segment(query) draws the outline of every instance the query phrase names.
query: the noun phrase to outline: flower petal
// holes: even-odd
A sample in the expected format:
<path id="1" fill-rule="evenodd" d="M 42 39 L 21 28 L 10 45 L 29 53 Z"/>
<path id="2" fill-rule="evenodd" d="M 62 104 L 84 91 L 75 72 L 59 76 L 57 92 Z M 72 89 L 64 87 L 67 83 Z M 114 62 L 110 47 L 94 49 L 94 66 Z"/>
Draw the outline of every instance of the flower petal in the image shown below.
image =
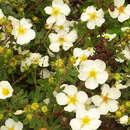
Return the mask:
<path id="1" fill-rule="evenodd" d="M 68 101 L 68 100 L 67 96 L 63 93 L 58 93 L 56 96 L 57 103 L 60 105 L 66 105 Z"/>
<path id="2" fill-rule="evenodd" d="M 81 123 L 80 119 L 75 118 L 70 121 L 70 125 L 73 130 L 80 130 L 80 129 L 82 125 L 82 121 Z"/>
<path id="3" fill-rule="evenodd" d="M 98 87 L 98 83 L 97 82 L 94 78 L 92 78 L 88 79 L 85 83 L 86 88 L 87 88 L 92 90 L 97 88 Z"/>

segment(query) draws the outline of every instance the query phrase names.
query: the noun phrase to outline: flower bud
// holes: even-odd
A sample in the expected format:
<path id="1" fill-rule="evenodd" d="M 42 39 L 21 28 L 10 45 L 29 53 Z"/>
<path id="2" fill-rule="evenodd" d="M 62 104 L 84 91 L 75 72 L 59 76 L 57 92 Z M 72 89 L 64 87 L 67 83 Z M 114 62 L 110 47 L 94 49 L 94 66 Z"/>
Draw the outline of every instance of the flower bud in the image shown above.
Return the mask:
<path id="1" fill-rule="evenodd" d="M 26 117 L 27 120 L 32 120 L 33 115 L 31 114 L 27 114 Z"/>
<path id="2" fill-rule="evenodd" d="M 34 103 L 31 105 L 31 109 L 35 111 L 39 108 L 39 104 L 38 103 Z"/>
<path id="3" fill-rule="evenodd" d="M 47 106 L 42 106 L 41 111 L 42 109 L 42 112 L 46 113 L 48 110 Z"/>

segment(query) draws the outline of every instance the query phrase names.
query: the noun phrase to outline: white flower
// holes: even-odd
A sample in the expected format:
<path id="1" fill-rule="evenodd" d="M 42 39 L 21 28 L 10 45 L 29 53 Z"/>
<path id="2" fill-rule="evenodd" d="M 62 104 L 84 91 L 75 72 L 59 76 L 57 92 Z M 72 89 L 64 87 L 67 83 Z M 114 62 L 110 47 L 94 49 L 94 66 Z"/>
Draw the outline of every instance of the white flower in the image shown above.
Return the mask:
<path id="1" fill-rule="evenodd" d="M 0 130 L 22 130 L 23 129 L 23 125 L 20 121 L 16 122 L 12 119 L 10 117 L 9 119 L 5 121 L 5 126 L 1 126 Z"/>
<path id="2" fill-rule="evenodd" d="M 68 16 L 70 12 L 70 9 L 68 5 L 63 2 L 63 0 L 53 0 L 52 3 L 52 7 L 48 6 L 44 9 L 46 13 L 50 15 L 50 16 L 47 20 L 47 24 L 52 24 L 56 22 L 57 25 L 61 25 L 64 24 L 64 23 L 66 19 L 65 15 L 66 16 Z"/>
<path id="3" fill-rule="evenodd" d="M 43 100 L 46 104 L 49 104 L 50 102 L 50 100 L 51 99 L 47 98 Z"/>
<path id="4" fill-rule="evenodd" d="M 117 89 L 124 89 L 128 87 L 125 83 L 125 85 L 121 84 L 121 81 L 116 81 L 115 86 Z"/>
<path id="5" fill-rule="evenodd" d="M 15 115 L 20 115 L 24 113 L 26 111 L 21 110 L 17 110 L 14 114 Z"/>
<path id="6" fill-rule="evenodd" d="M 122 52 L 124 55 L 126 59 L 130 60 L 130 51 L 129 47 L 126 46 L 124 50 Z"/>
<path id="7" fill-rule="evenodd" d="M 126 30 L 130 30 L 130 27 L 123 27 L 122 26 L 121 31 L 125 32 Z"/>
<path id="8" fill-rule="evenodd" d="M 82 13 L 81 17 L 81 21 L 87 21 L 87 27 L 90 29 L 95 29 L 95 26 L 99 26 L 98 27 L 102 26 L 102 25 L 105 21 L 104 17 L 104 13 L 102 9 L 96 10 L 97 9 L 93 6 L 88 6 L 84 12 Z"/>
<path id="9" fill-rule="evenodd" d="M 75 21 L 70 21 L 66 20 L 64 24 L 60 25 L 54 25 L 53 29 L 54 27 L 54 29 L 57 33 L 62 32 L 69 32 L 70 31 L 70 27 L 72 27 L 74 25 Z"/>
<path id="10" fill-rule="evenodd" d="M 111 11 L 109 8 L 109 13 L 111 17 L 115 19 L 116 18 L 118 18 L 118 21 L 123 22 L 129 19 L 130 17 L 130 4 L 128 4 L 125 8 L 124 6 L 125 0 L 114 0 L 114 5 L 115 7 L 114 11 Z"/>
<path id="11" fill-rule="evenodd" d="M 118 57 L 114 59 L 116 60 L 116 61 L 120 63 L 123 63 L 124 61 L 125 60 L 119 57 Z"/>
<path id="12" fill-rule="evenodd" d="M 40 78 L 44 79 L 49 78 L 50 78 L 50 71 L 47 69 L 42 69 L 40 72 Z"/>
<path id="13" fill-rule="evenodd" d="M 74 85 L 70 85 L 64 84 L 60 87 L 63 88 L 61 87 L 65 87 L 63 91 L 63 92 L 58 93 L 56 96 L 57 103 L 60 105 L 68 105 L 64 107 L 64 110 L 70 112 L 74 111 L 76 110 L 76 106 L 81 103 L 85 103 L 87 101 L 88 97 L 86 93 L 82 91 L 78 91 L 76 87 Z"/>
<path id="14" fill-rule="evenodd" d="M 12 34 L 16 40 L 17 44 L 24 45 L 22 44 L 27 44 L 28 43 L 35 38 L 35 32 L 32 28 L 31 30 L 32 25 L 31 21 L 28 19 L 23 18 L 20 20 L 14 18 L 10 16 L 9 17 L 9 18 L 12 22 L 13 27 Z"/>
<path id="15" fill-rule="evenodd" d="M 115 88 L 110 88 L 109 85 L 105 84 L 104 84 L 102 88 L 101 96 L 97 95 L 93 96 L 92 98 L 92 102 L 97 106 L 99 111 L 100 111 L 100 114 L 104 115 L 108 113 L 109 111 L 112 112 L 113 112 L 117 111 L 118 107 L 118 102 L 115 100 L 118 99 L 121 95 L 121 91 L 120 93 L 119 89 Z"/>
<path id="16" fill-rule="evenodd" d="M 57 94 L 58 94 L 56 90 L 53 91 L 53 95 L 55 98 Z"/>
<path id="17" fill-rule="evenodd" d="M 51 33 L 49 36 L 50 41 L 51 43 L 49 47 L 51 51 L 55 52 L 59 52 L 60 48 L 61 45 L 63 48 L 63 50 L 67 51 L 68 50 L 73 46 L 73 42 L 75 42 L 77 38 L 77 32 L 74 30 L 72 30 L 72 31 L 68 33 L 66 32 L 62 32 L 57 34 L 55 33 Z"/>
<path id="18" fill-rule="evenodd" d="M 2 9 L 0 9 L 0 18 L 1 20 L 4 16 L 3 11 L 2 13 Z"/>
<path id="19" fill-rule="evenodd" d="M 13 92 L 13 89 L 8 81 L 1 81 L 0 84 L 0 99 L 5 99 L 11 97 Z"/>
<path id="20" fill-rule="evenodd" d="M 129 116 L 125 115 L 124 116 L 120 118 L 120 123 L 123 124 L 127 124 L 128 122 L 128 117 Z"/>
<path id="21" fill-rule="evenodd" d="M 81 63 L 79 69 L 79 73 L 78 78 L 83 81 L 85 81 L 85 84 L 86 88 L 92 89 L 96 89 L 97 88 L 99 84 L 104 84 L 108 78 L 108 73 L 104 70 L 106 69 L 106 65 L 102 60 L 96 59 L 98 60 L 87 60 Z"/>
<path id="22" fill-rule="evenodd" d="M 75 59 L 76 57 L 76 64 L 75 62 L 74 66 L 77 66 L 82 62 L 87 60 L 90 55 L 91 57 L 94 53 L 94 52 L 93 48 L 89 48 L 91 47 L 88 48 L 84 50 L 83 50 L 80 48 L 75 48 L 73 51 L 73 55 Z"/>
<path id="23" fill-rule="evenodd" d="M 25 70 L 25 68 L 27 68 L 31 66 L 32 64 L 36 64 L 40 66 L 41 67 L 48 67 L 49 65 L 48 60 L 49 62 L 49 57 L 47 56 L 41 57 L 43 56 L 39 53 L 30 53 L 30 56 L 24 59 L 21 64 L 21 72 L 24 72 Z"/>
<path id="24" fill-rule="evenodd" d="M 113 40 L 116 36 L 115 32 L 114 34 L 104 33 L 102 36 L 109 41 Z"/>
<path id="25" fill-rule="evenodd" d="M 96 109 L 93 108 L 87 111 L 83 110 L 82 109 L 76 112 L 76 118 L 75 118 L 70 121 L 70 125 L 72 129 L 73 130 L 94 130 L 98 129 L 101 124 L 101 121 L 99 120 L 100 116 L 99 111 Z"/>

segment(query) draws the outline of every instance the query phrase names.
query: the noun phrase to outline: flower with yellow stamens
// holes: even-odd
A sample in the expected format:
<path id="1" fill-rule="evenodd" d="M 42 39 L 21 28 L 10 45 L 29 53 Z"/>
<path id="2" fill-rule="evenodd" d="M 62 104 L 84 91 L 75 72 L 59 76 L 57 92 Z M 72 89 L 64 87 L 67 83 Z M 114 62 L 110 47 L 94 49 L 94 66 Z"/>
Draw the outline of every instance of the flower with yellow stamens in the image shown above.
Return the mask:
<path id="1" fill-rule="evenodd" d="M 101 121 L 99 120 L 100 116 L 99 111 L 97 109 L 93 108 L 91 108 L 91 109 L 87 111 L 85 110 L 83 110 L 81 109 L 76 112 L 76 118 L 75 118 L 70 121 L 70 125 L 72 129 L 73 130 L 94 130 L 98 129 L 101 124 Z"/>
<path id="2" fill-rule="evenodd" d="M 104 69 L 106 69 L 106 65 L 102 60 L 98 60 L 98 59 L 96 60 L 89 60 L 83 61 L 80 65 L 79 69 L 79 73 L 78 78 L 83 81 L 85 81 L 85 84 L 86 88 L 92 89 L 96 89 L 97 88 L 99 84 L 101 84 L 105 83 L 108 78 L 108 74 L 106 70 Z"/>
<path id="3" fill-rule="evenodd" d="M 0 84 L 0 99 L 4 99 L 8 98 L 12 96 L 13 90 L 9 82 L 7 81 L 1 81 Z"/>
<path id="4" fill-rule="evenodd" d="M 22 130 L 23 128 L 23 123 L 19 121 L 17 122 L 10 118 L 8 118 L 5 122 L 5 127 L 4 125 L 0 127 L 0 130 Z"/>
<path id="5" fill-rule="evenodd" d="M 110 88 L 109 85 L 105 84 L 104 84 L 102 88 L 101 96 L 97 95 L 96 95 L 92 97 L 92 102 L 99 108 L 97 108 L 100 112 L 103 116 L 104 115 L 108 113 L 109 111 L 111 112 L 115 112 L 118 108 L 118 102 L 115 100 L 118 99 L 121 95 L 121 93 L 119 89 L 117 88 Z"/>
<path id="6" fill-rule="evenodd" d="M 125 0 L 114 0 L 114 4 L 115 8 L 114 11 L 111 11 L 109 8 L 109 13 L 111 17 L 115 19 L 115 18 L 119 18 L 118 19 L 119 22 L 123 22 L 129 19 L 130 17 L 130 4 L 129 4 L 126 6 L 124 6 Z"/>
<path id="7" fill-rule="evenodd" d="M 76 110 L 79 103 L 80 104 L 85 103 L 87 101 L 88 97 L 86 93 L 82 91 L 78 91 L 76 87 L 74 85 L 70 85 L 64 84 L 60 87 L 65 89 L 63 91 L 63 92 L 58 93 L 56 96 L 57 103 L 60 105 L 68 105 L 64 107 L 64 110 L 70 112 L 71 112 Z"/>
<path id="8" fill-rule="evenodd" d="M 99 26 L 103 26 L 102 25 L 105 21 L 104 17 L 104 13 L 102 9 L 96 10 L 97 9 L 93 6 L 88 6 L 83 12 L 81 15 L 81 21 L 87 21 L 87 27 L 90 29 L 95 29 L 96 26 L 101 27 Z"/>

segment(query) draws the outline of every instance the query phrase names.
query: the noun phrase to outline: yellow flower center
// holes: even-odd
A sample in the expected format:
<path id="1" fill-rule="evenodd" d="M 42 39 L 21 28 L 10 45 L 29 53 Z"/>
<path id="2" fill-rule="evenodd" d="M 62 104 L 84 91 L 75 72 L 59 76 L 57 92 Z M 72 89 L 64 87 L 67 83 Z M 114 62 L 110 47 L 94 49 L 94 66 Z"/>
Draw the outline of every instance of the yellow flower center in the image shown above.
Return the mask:
<path id="1" fill-rule="evenodd" d="M 53 15 L 57 16 L 59 13 L 60 15 L 60 13 L 59 9 L 53 8 L 52 11 L 52 15 Z"/>
<path id="2" fill-rule="evenodd" d="M 86 48 L 89 50 L 90 50 L 93 48 L 91 47 Z"/>
<path id="3" fill-rule="evenodd" d="M 86 117 L 85 117 L 81 119 L 82 125 L 83 128 L 84 126 L 89 124 L 91 120 L 87 115 Z"/>
<path id="4" fill-rule="evenodd" d="M 93 78 L 96 79 L 97 73 L 94 69 L 90 71 L 89 74 L 89 78 Z"/>
<path id="5" fill-rule="evenodd" d="M 9 95 L 10 91 L 8 88 L 3 88 L 2 90 L 2 94 L 5 96 Z"/>
<path id="6" fill-rule="evenodd" d="M 82 55 L 82 57 L 80 57 L 80 61 L 83 62 L 81 61 L 86 61 L 87 60 L 87 56 L 86 55 Z"/>
<path id="7" fill-rule="evenodd" d="M 108 97 L 108 93 L 106 96 L 102 96 L 103 102 L 108 103 L 109 100 L 113 100 L 112 99 Z"/>
<path id="8" fill-rule="evenodd" d="M 69 100 L 67 104 L 75 104 L 77 100 L 77 99 L 76 95 L 72 96 L 68 96 L 68 98 Z"/>
<path id="9" fill-rule="evenodd" d="M 9 66 L 16 66 L 17 64 L 17 60 L 14 58 L 11 59 L 9 64 L 11 65 Z"/>
<path id="10" fill-rule="evenodd" d="M 117 8 L 119 12 L 119 14 L 124 13 L 124 7 L 120 6 L 122 7 Z"/>
<path id="11" fill-rule="evenodd" d="M 14 130 L 14 127 L 10 128 L 7 129 L 9 130 Z"/>
<path id="12" fill-rule="evenodd" d="M 89 104 L 85 103 L 84 105 L 86 110 L 88 110 Z"/>
<path id="13" fill-rule="evenodd" d="M 61 30 L 65 28 L 63 27 L 65 26 L 61 25 L 57 27 Z"/>
<path id="14" fill-rule="evenodd" d="M 62 37 L 61 36 L 58 40 L 61 45 L 65 42 L 65 39 Z"/>
<path id="15" fill-rule="evenodd" d="M 64 63 L 65 62 L 61 59 L 58 59 L 56 62 L 56 66 L 58 67 L 62 67 Z"/>
<path id="16" fill-rule="evenodd" d="M 110 39 L 110 36 L 109 35 L 105 35 L 105 39 Z"/>
<path id="17" fill-rule="evenodd" d="M 97 16 L 96 12 L 92 12 L 94 13 L 90 13 L 89 16 L 90 16 L 89 20 L 94 20 L 98 17 Z"/>
<path id="18" fill-rule="evenodd" d="M 23 34 L 26 32 L 26 29 L 21 26 L 19 26 L 18 29 L 18 34 L 22 35 Z"/>
<path id="19" fill-rule="evenodd" d="M 40 62 L 38 58 L 35 59 L 31 61 L 35 64 L 39 64 L 39 62 Z"/>

